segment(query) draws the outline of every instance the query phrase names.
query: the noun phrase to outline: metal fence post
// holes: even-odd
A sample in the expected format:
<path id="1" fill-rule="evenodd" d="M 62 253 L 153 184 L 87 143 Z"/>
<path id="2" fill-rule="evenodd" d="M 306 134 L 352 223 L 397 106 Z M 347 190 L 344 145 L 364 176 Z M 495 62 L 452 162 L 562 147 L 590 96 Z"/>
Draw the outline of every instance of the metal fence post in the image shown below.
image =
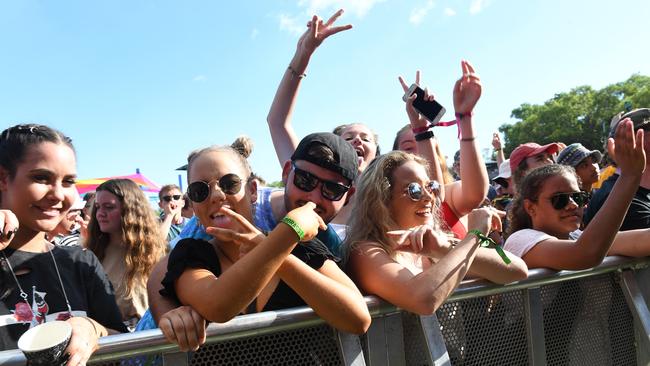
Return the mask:
<path id="1" fill-rule="evenodd" d="M 637 364 L 641 365 L 650 364 L 650 313 L 648 306 L 640 288 L 636 280 L 635 273 L 629 270 L 622 271 L 620 284 L 622 288 L 626 301 L 634 319 L 635 329 L 635 336 L 637 344 Z"/>
<path id="2" fill-rule="evenodd" d="M 529 349 L 529 364 L 536 366 L 546 366 L 546 354 L 543 319 L 543 308 L 541 298 L 541 292 L 540 287 L 526 288 L 524 297 L 525 301 L 526 327 Z"/>
<path id="3" fill-rule="evenodd" d="M 341 357 L 345 366 L 365 366 L 366 364 L 364 358 L 363 352 L 359 338 L 359 336 L 339 331 L 335 331 L 336 335 L 336 338 Z"/>

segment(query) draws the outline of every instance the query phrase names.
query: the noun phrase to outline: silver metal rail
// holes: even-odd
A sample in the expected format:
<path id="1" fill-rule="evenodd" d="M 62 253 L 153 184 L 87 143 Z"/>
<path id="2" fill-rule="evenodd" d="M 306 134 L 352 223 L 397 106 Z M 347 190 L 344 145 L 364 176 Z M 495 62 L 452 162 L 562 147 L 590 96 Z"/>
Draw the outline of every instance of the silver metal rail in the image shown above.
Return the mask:
<path id="1" fill-rule="evenodd" d="M 603 311 L 610 311 L 607 319 L 632 318 L 637 338 L 631 341 L 650 346 L 650 316 L 642 292 L 650 292 L 650 281 L 641 282 L 634 280 L 634 274 L 650 266 L 650 260 L 607 257 L 600 266 L 581 271 L 555 271 L 544 269 L 531 270 L 528 279 L 509 285 L 496 285 L 483 280 L 469 280 L 462 283 L 434 317 L 410 315 L 391 305 L 371 296 L 365 298 L 373 319 L 370 330 L 361 338 L 333 331 L 308 307 L 240 316 L 226 323 L 208 325 L 206 346 L 229 344 L 228 349 L 244 349 L 240 345 L 257 341 L 287 343 L 287 339 L 315 338 L 306 345 L 288 346 L 309 353 L 315 364 L 370 365 L 396 365 L 418 363 L 434 365 L 491 363 L 480 359 L 475 348 L 499 345 L 509 339 L 512 356 L 524 357 L 523 362 L 536 365 L 553 364 L 555 357 L 572 359 L 583 343 L 566 346 L 555 338 L 572 336 L 574 332 L 592 329 L 590 321 L 575 320 L 555 319 L 565 297 L 576 300 L 565 307 L 580 316 L 582 309 L 573 309 L 592 299 L 599 299 Z M 195 354 L 192 361 L 173 344 L 168 343 L 158 329 L 134 333 L 116 335 L 100 338 L 100 347 L 91 360 L 93 364 L 106 364 L 117 361 L 127 364 L 145 364 L 138 356 L 159 355 L 165 364 L 211 364 L 209 360 L 224 350 L 217 348 L 205 351 L 204 361 L 196 361 L 201 352 Z M 19 350 L 0 351 L 0 365 L 25 365 L 25 358 Z M 520 363 L 502 357 L 507 357 L 496 353 L 492 355 L 503 364 Z M 605 341 L 612 344 L 628 337 L 607 336 Z M 567 285 L 579 295 L 560 296 Z M 324 361 L 331 349 L 338 350 L 338 356 Z M 610 335 L 619 331 L 609 321 L 608 325 Z M 333 345 L 313 345 L 323 339 Z M 649 359 L 639 356 L 637 363 L 641 364 Z M 516 347 L 525 352 L 524 356 L 517 355 Z M 573 322 L 571 328 L 563 325 L 568 322 Z M 610 285 L 619 281 L 622 287 Z M 614 355 L 607 359 L 603 364 L 613 360 Z"/>

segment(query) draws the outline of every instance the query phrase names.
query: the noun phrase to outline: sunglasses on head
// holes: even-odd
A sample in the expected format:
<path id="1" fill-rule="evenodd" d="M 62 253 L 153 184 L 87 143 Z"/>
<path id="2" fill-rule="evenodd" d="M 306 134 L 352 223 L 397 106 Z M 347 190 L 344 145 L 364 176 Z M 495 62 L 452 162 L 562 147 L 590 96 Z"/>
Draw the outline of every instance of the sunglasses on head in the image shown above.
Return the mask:
<path id="1" fill-rule="evenodd" d="M 437 181 L 433 180 L 426 184 L 423 189 L 423 186 L 416 182 L 410 183 L 405 190 L 406 193 L 412 201 L 420 201 L 423 196 L 423 191 L 425 188 L 429 193 L 431 195 L 438 196 L 440 191 L 440 186 Z"/>
<path id="2" fill-rule="evenodd" d="M 584 206 L 588 201 L 590 195 L 586 192 L 579 191 L 581 192 L 562 193 L 558 193 L 554 195 L 549 198 L 554 209 L 559 210 L 565 208 L 569 203 L 570 198 L 574 202 L 580 207 Z"/>
<path id="3" fill-rule="evenodd" d="M 181 199 L 181 195 L 166 195 L 161 198 L 166 202 L 171 202 L 172 200 L 177 201 Z"/>
<path id="4" fill-rule="evenodd" d="M 188 198 L 194 202 L 199 203 L 204 201 L 209 197 L 212 184 L 216 182 L 220 189 L 227 195 L 235 195 L 241 190 L 242 184 L 242 180 L 238 175 L 230 173 L 223 176 L 219 179 L 208 182 L 202 181 L 196 181 L 189 184 L 187 191 Z"/>
<path id="5" fill-rule="evenodd" d="M 337 182 L 324 180 L 311 173 L 297 167 L 293 161 L 292 163 L 292 167 L 294 171 L 293 184 L 302 191 L 309 192 L 313 191 L 317 187 L 319 183 L 322 183 L 321 188 L 321 194 L 323 198 L 332 201 L 339 201 L 348 190 L 350 187 Z"/>

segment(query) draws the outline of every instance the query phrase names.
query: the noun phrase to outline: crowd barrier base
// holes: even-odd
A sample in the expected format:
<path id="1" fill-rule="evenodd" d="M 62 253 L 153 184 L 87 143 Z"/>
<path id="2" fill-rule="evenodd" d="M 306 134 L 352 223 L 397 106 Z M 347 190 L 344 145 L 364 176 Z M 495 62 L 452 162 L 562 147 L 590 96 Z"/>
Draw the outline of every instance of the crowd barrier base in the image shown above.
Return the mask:
<path id="1" fill-rule="evenodd" d="M 176 346 L 167 342 L 158 329 L 101 338 L 99 349 L 90 360 L 91 365 L 329 365 L 379 366 L 392 365 L 650 365 L 650 312 L 647 305 L 650 298 L 650 260 L 609 257 L 600 266 L 584 271 L 552 271 L 544 269 L 531 270 L 528 279 L 510 285 L 500 286 L 477 280 L 464 281 L 435 315 L 421 316 L 403 311 L 374 297 L 365 297 L 373 319 L 368 332 L 361 336 L 339 332 L 328 326 L 307 307 L 240 316 L 224 324 L 209 324 L 207 343 L 196 352 L 180 352 Z M 19 350 L 0 352 L 0 365 L 25 365 L 25 358 Z"/>

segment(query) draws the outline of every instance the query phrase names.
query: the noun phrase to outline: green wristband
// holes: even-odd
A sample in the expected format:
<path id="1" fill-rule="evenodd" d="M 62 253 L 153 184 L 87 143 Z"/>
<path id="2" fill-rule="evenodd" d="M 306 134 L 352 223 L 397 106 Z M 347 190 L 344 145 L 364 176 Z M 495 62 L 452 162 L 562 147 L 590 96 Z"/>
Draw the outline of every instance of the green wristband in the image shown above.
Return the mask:
<path id="1" fill-rule="evenodd" d="M 300 227 L 295 221 L 287 216 L 286 216 L 280 221 L 286 224 L 295 231 L 296 234 L 298 235 L 299 241 L 302 241 L 305 235 L 304 231 Z"/>
<path id="2" fill-rule="evenodd" d="M 470 230 L 467 234 L 474 234 L 478 238 L 478 242 L 480 247 L 491 248 L 495 249 L 497 253 L 506 264 L 510 264 L 511 260 L 507 256 L 500 245 L 498 244 L 478 230 Z"/>

